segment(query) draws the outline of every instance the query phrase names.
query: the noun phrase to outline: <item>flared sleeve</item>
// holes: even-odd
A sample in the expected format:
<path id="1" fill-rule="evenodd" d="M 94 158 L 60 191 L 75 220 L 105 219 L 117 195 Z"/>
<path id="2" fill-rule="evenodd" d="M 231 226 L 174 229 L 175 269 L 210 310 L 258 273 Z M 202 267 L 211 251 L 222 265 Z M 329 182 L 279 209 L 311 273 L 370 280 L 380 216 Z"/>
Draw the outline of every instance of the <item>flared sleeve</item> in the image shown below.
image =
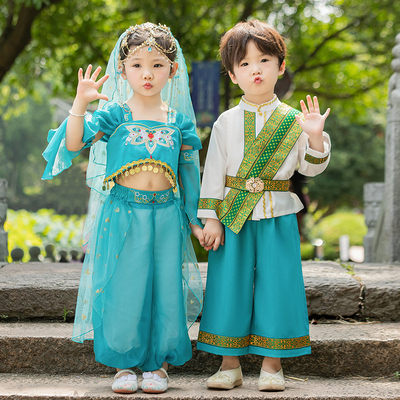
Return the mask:
<path id="1" fill-rule="evenodd" d="M 46 180 L 51 179 L 72 165 L 72 159 L 79 155 L 81 151 L 69 151 L 66 147 L 66 130 L 68 119 L 67 117 L 57 129 L 51 129 L 48 134 L 48 145 L 43 153 L 43 156 L 47 163 L 42 179 Z M 118 114 L 118 105 L 114 104 L 101 110 L 97 110 L 93 114 L 89 113 L 84 117 L 84 131 L 82 141 L 84 145 L 81 150 L 91 146 L 95 138 L 96 134 L 100 131 L 104 132 L 104 136 L 100 139 L 106 142 L 114 130 L 120 118 L 121 110 Z"/>

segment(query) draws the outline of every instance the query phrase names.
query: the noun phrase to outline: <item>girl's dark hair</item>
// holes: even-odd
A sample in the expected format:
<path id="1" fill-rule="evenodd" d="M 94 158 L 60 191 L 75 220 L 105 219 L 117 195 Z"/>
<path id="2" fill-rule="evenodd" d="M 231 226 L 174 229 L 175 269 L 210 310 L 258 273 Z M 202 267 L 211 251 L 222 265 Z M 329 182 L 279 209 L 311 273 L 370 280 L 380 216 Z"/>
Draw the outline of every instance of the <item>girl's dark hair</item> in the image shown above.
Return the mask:
<path id="1" fill-rule="evenodd" d="M 286 53 L 286 46 L 283 37 L 271 26 L 256 19 L 246 22 L 242 22 L 237 24 L 222 37 L 220 43 L 220 52 L 222 64 L 227 71 L 233 73 L 233 67 L 238 64 L 245 58 L 247 43 L 253 41 L 259 50 L 265 54 L 277 57 L 279 62 L 279 68 L 285 59 Z"/>
<path id="2" fill-rule="evenodd" d="M 145 42 L 151 35 L 149 29 L 143 26 L 137 26 L 132 34 L 128 34 L 127 42 L 122 41 L 120 51 L 120 60 L 124 61 L 128 54 L 130 48 L 135 46 L 139 46 Z M 177 51 L 176 48 L 172 53 L 169 49 L 174 46 L 174 40 L 171 34 L 165 30 L 158 27 L 155 24 L 152 30 L 152 35 L 157 43 L 161 48 L 165 50 L 164 55 L 169 58 L 172 62 L 175 60 Z"/>

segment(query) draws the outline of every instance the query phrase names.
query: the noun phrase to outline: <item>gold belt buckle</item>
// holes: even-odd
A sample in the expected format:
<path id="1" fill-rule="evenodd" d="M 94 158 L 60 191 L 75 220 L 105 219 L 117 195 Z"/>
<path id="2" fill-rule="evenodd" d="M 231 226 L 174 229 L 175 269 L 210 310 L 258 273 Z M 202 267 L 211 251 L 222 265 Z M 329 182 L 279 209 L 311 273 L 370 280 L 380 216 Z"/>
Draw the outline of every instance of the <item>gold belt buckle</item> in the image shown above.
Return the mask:
<path id="1" fill-rule="evenodd" d="M 258 177 L 254 178 L 254 177 L 250 178 L 246 181 L 246 190 L 247 190 L 252 193 L 258 193 L 264 190 L 264 181 Z"/>

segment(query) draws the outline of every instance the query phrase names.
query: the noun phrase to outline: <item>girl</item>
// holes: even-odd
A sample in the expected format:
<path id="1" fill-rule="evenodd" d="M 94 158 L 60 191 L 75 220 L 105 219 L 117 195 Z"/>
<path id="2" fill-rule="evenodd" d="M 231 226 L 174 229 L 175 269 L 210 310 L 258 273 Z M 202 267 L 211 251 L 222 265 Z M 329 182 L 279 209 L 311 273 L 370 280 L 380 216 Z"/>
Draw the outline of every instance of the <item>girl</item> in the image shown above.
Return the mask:
<path id="1" fill-rule="evenodd" d="M 43 179 L 50 179 L 71 165 L 71 161 L 82 148 L 92 146 L 87 176 L 88 185 L 92 188 L 84 236 L 88 245 L 80 283 L 72 340 L 79 342 L 93 338 L 96 361 L 118 369 L 111 388 L 117 393 L 134 393 L 138 388 L 136 374 L 128 368 L 136 366 L 143 370 L 142 391 L 150 393 L 160 393 L 167 390 L 167 364 L 182 365 L 191 358 L 191 345 L 187 328 L 199 316 L 202 300 L 202 286 L 197 264 L 191 243 L 189 226 L 194 235 L 203 243 L 202 226 L 196 216 L 199 193 L 198 151 L 201 147 L 194 123 L 194 115 L 190 99 L 186 66 L 180 47 L 167 27 L 148 23 L 130 28 L 121 35 L 111 55 L 105 76 L 97 81 L 100 67 L 92 73 L 91 65 L 84 73 L 79 69 L 77 93 L 69 116 L 58 129 L 49 132 L 49 144 L 43 155 L 48 162 Z M 89 102 L 101 99 L 99 109 L 92 115 L 85 112 Z M 105 83 L 101 94 L 97 91 Z"/>

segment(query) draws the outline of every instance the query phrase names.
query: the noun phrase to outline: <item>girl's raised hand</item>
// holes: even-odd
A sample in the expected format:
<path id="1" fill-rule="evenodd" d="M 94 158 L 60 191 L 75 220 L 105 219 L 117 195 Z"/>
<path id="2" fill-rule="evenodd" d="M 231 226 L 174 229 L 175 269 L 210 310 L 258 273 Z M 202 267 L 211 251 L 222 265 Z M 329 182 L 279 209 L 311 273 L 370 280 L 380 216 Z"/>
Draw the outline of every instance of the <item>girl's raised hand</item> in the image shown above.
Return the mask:
<path id="1" fill-rule="evenodd" d="M 95 100 L 102 99 L 108 101 L 108 97 L 105 95 L 98 92 L 103 83 L 107 80 L 109 76 L 108 74 L 96 81 L 99 74 L 101 70 L 101 67 L 98 67 L 91 76 L 92 66 L 93 65 L 89 65 L 86 70 L 84 77 L 82 68 L 79 69 L 78 74 L 77 99 L 83 102 L 89 103 Z"/>
<path id="2" fill-rule="evenodd" d="M 311 98 L 312 97 L 308 95 L 306 96 L 308 108 L 303 100 L 300 101 L 301 109 L 304 116 L 304 120 L 297 115 L 296 114 L 296 119 L 299 124 L 305 133 L 306 133 L 312 138 L 321 137 L 324 127 L 325 121 L 328 116 L 330 112 L 329 107 L 325 113 L 321 116 L 319 107 L 318 100 L 315 95 L 312 102 Z"/>

